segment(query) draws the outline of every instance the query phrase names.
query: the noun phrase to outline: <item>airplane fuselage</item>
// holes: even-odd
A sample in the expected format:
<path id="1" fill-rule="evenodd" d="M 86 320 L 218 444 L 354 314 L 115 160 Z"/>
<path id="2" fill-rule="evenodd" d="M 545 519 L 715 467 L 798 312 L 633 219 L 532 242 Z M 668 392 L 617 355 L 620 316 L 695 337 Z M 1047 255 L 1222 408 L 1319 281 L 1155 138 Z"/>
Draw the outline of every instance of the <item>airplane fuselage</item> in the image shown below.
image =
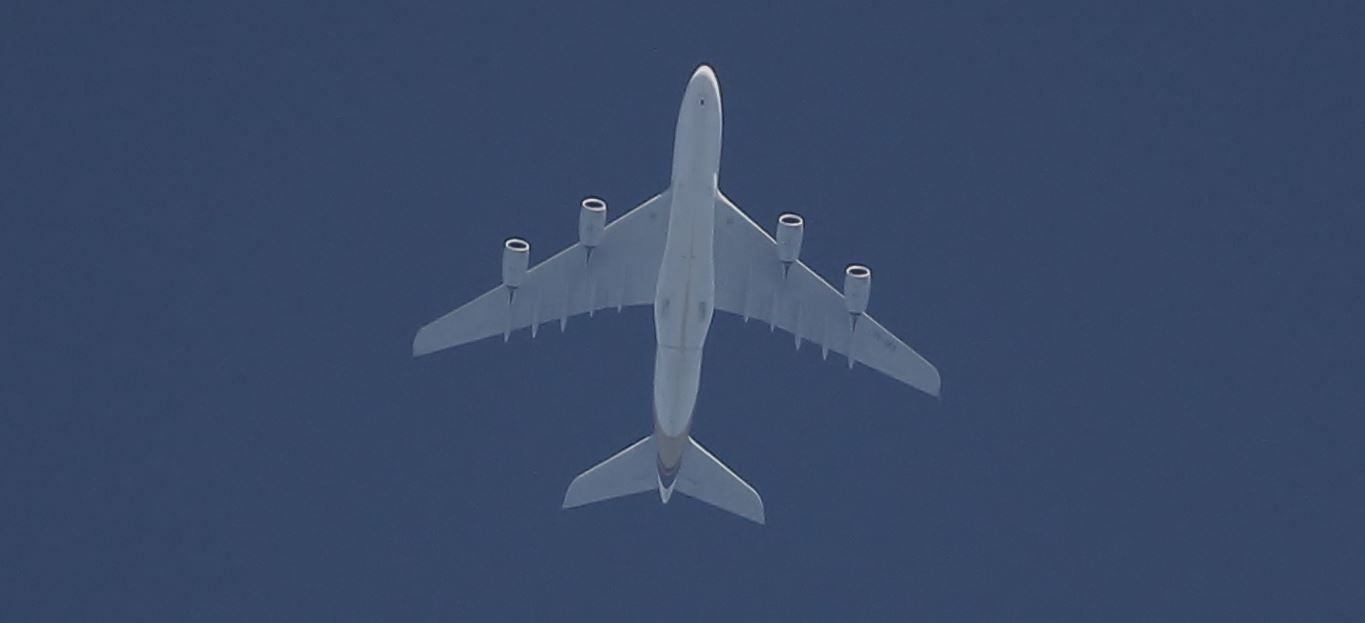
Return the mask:
<path id="1" fill-rule="evenodd" d="M 668 233 L 659 274 L 654 308 L 657 345 L 654 378 L 654 402 L 655 436 L 659 454 L 658 466 L 660 493 L 667 502 L 687 441 L 699 388 L 703 348 L 713 315 L 715 298 L 714 223 L 722 129 L 722 119 L 718 86 L 713 72 L 704 66 L 692 76 L 681 104 L 675 137 Z"/>

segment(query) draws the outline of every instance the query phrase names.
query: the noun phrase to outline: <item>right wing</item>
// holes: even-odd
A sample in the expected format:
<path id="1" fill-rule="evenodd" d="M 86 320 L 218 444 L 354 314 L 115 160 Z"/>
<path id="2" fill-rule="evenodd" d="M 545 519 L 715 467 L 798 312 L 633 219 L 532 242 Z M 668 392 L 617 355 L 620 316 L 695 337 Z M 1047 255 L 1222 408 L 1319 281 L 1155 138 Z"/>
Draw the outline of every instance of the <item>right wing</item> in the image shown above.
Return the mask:
<path id="1" fill-rule="evenodd" d="M 799 349 L 802 339 L 818 343 L 824 352 L 831 350 L 844 354 L 851 366 L 857 361 L 933 396 L 939 396 L 940 376 L 935 367 L 869 315 L 850 316 L 842 293 L 800 261 L 793 262 L 785 272 L 778 258 L 775 240 L 723 195 L 718 193 L 716 204 L 716 309 L 749 318 L 757 318 L 793 334 Z"/>
<path id="2" fill-rule="evenodd" d="M 562 329 L 570 316 L 612 307 L 652 304 L 666 236 L 671 193 L 666 190 L 608 224 L 603 231 L 601 243 L 588 255 L 586 248 L 577 243 L 531 268 L 514 292 L 501 285 L 421 328 L 413 341 L 413 355 L 418 356 L 497 335 L 507 336 L 510 332 L 530 326 L 534 335 L 541 323 L 558 319 Z"/>

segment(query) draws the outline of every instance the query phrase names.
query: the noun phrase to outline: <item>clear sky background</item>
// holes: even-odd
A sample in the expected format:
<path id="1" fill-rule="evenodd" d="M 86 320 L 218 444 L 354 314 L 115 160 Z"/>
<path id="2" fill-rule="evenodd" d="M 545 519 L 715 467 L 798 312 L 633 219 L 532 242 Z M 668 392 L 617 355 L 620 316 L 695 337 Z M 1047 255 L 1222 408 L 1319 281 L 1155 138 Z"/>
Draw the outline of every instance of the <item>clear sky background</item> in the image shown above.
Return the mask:
<path id="1" fill-rule="evenodd" d="M 1361 230 L 1365 230 L 1362 12 L 1351 3 L 1063 3 L 697 4 L 664 11 L 582 2 L 475 9 L 473 3 L 19 3 L 0 8 L 0 286 L 4 299 L 0 393 L 0 608 L 6 621 L 843 620 L 860 621 L 1358 621 L 1365 618 L 1365 430 Z M 718 315 L 708 342 L 694 435 L 763 494 L 770 524 L 762 528 L 684 497 L 663 507 L 652 493 L 566 512 L 557 508 L 570 478 L 649 432 L 653 330 L 646 308 L 571 321 L 569 330 L 479 343 L 414 361 L 408 349 L 417 327 L 498 283 L 501 239 L 521 234 L 540 259 L 575 240 L 578 199 L 597 193 L 617 216 L 666 185 L 677 104 L 692 69 L 713 63 L 725 102 L 722 189 L 763 225 L 788 209 L 807 216 L 805 261 L 828 277 L 857 260 L 877 271 L 870 310 L 941 369 L 945 398 L 938 403 L 863 367 L 852 371 L 761 327 Z"/>

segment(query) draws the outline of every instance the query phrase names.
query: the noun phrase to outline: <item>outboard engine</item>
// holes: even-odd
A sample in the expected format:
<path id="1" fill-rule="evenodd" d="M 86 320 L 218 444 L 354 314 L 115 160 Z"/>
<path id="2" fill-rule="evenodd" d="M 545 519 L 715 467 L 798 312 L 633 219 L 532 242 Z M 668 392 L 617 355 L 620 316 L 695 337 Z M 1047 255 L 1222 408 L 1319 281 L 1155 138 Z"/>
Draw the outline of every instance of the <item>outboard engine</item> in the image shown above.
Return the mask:
<path id="1" fill-rule="evenodd" d="M 871 278 L 871 272 L 868 267 L 858 264 L 850 264 L 845 270 L 844 295 L 848 312 L 854 315 L 862 315 L 866 310 L 870 296 Z"/>
<path id="2" fill-rule="evenodd" d="M 607 208 L 605 201 L 595 197 L 588 197 L 582 200 L 579 221 L 579 242 L 588 249 L 593 249 L 601 243 L 606 222 Z"/>
<path id="3" fill-rule="evenodd" d="M 776 233 L 777 254 L 780 261 L 785 264 L 790 264 L 798 260 L 803 237 L 804 219 L 797 214 L 789 212 L 779 215 Z"/>
<path id="4" fill-rule="evenodd" d="M 505 240 L 502 261 L 502 284 L 510 289 L 515 289 L 521 285 L 528 268 L 530 245 L 526 240 L 520 238 L 512 237 Z"/>

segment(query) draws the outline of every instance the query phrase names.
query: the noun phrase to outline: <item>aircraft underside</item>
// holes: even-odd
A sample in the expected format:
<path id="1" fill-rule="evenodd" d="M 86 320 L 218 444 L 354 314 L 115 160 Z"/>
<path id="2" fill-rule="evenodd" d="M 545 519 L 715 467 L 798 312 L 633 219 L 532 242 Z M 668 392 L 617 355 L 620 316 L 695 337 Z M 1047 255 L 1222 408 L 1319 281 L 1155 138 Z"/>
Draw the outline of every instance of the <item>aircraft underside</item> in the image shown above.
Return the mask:
<path id="1" fill-rule="evenodd" d="M 557 321 L 563 330 L 570 316 L 626 306 L 651 305 L 654 309 L 657 347 L 654 379 L 653 432 L 573 479 L 565 494 L 564 509 L 656 489 L 665 504 L 675 491 L 762 524 L 765 520 L 763 503 L 757 492 L 691 437 L 691 423 L 698 393 L 704 343 L 715 311 L 765 322 L 792 335 L 797 349 L 806 341 L 816 344 L 826 358 L 830 350 L 844 355 L 850 369 L 857 361 L 936 397 L 941 379 L 932 365 L 865 312 L 871 289 L 871 269 L 850 263 L 840 292 L 799 260 L 805 222 L 795 213 L 782 213 L 773 236 L 762 229 L 717 189 L 722 129 L 721 100 L 714 73 L 704 65 L 692 75 L 679 110 L 670 187 L 608 224 L 605 202 L 592 196 L 581 202 L 578 243 L 529 268 L 530 243 L 515 237 L 504 241 L 501 285 L 421 328 L 413 341 L 414 356 L 528 328 L 534 336 L 543 324 Z"/>

